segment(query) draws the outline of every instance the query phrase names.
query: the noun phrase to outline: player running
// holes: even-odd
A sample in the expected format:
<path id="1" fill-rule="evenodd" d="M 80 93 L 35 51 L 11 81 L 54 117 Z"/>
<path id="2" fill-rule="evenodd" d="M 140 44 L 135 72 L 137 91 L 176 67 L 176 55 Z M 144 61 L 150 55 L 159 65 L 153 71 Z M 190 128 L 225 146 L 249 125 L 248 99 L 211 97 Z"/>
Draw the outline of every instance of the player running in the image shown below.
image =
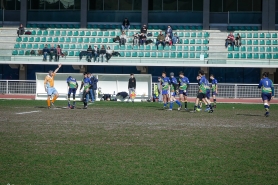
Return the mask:
<path id="1" fill-rule="evenodd" d="M 183 72 L 181 71 L 179 74 L 179 96 L 180 102 L 184 102 L 185 106 L 185 110 L 187 110 L 187 90 L 189 86 L 190 82 L 189 84 L 189 79 L 186 77 L 185 77 Z"/>
<path id="2" fill-rule="evenodd" d="M 162 92 L 163 100 L 164 104 L 164 108 L 166 108 L 168 103 L 169 95 L 169 89 L 170 79 L 166 76 L 166 72 L 162 72 L 162 80 L 161 78 Z"/>
<path id="3" fill-rule="evenodd" d="M 261 95 L 264 105 L 265 111 L 265 116 L 268 117 L 269 115 L 270 104 L 270 100 L 274 98 L 274 87 L 273 83 L 268 77 L 269 73 L 268 72 L 264 72 L 263 75 L 263 77 L 260 82 L 258 86 L 259 90 L 261 87 L 262 91 L 262 95 Z"/>
<path id="4" fill-rule="evenodd" d="M 87 72 L 85 72 L 84 75 L 84 77 L 81 83 L 80 91 L 80 93 L 82 89 L 84 86 L 82 99 L 84 104 L 84 105 L 83 109 L 87 109 L 87 104 L 89 100 L 89 89 L 91 85 L 91 81 L 89 77 L 88 79 Z"/>
<path id="5" fill-rule="evenodd" d="M 175 97 L 178 93 L 179 92 L 178 83 L 177 79 L 174 77 L 174 73 L 172 71 L 170 74 L 170 108 L 167 110 L 172 110 L 173 106 L 173 102 L 176 102 L 177 103 L 179 107 L 178 106 L 178 110 L 181 110 L 181 104 L 178 100 L 177 101 Z"/>
<path id="6" fill-rule="evenodd" d="M 198 75 L 199 73 L 200 78 L 199 85 L 199 90 L 196 100 L 194 108 L 195 109 L 191 112 L 196 112 L 197 107 L 198 109 L 199 101 L 203 100 L 209 108 L 209 111 L 207 112 L 211 113 L 213 112 L 213 108 L 212 108 L 210 100 L 208 100 L 206 96 L 208 87 L 208 81 L 205 76 L 203 70 L 199 70 Z"/>
<path id="7" fill-rule="evenodd" d="M 211 87 L 212 93 L 214 104 L 214 108 L 216 108 L 216 96 L 218 92 L 218 83 L 217 78 L 216 80 L 213 74 L 211 74 L 210 77 L 211 81 L 212 79 Z"/>
<path id="8" fill-rule="evenodd" d="M 57 90 L 55 89 L 54 84 L 54 78 L 56 74 L 61 67 L 63 65 L 59 64 L 57 69 L 54 71 L 50 70 L 48 75 L 45 77 L 44 84 L 45 91 L 46 91 L 48 96 L 47 101 L 47 105 L 49 109 L 51 107 L 49 106 L 54 106 L 54 103 L 56 99 L 57 99 L 59 95 Z M 52 100 L 51 102 L 50 100 L 52 95 L 54 95 L 53 99 Z"/>
<path id="9" fill-rule="evenodd" d="M 74 109 L 75 107 L 75 99 L 76 91 L 78 88 L 78 84 L 76 79 L 70 76 L 67 78 L 68 90 L 68 108 L 70 109 Z M 71 94 L 73 94 L 73 103 L 71 107 L 70 98 Z"/>

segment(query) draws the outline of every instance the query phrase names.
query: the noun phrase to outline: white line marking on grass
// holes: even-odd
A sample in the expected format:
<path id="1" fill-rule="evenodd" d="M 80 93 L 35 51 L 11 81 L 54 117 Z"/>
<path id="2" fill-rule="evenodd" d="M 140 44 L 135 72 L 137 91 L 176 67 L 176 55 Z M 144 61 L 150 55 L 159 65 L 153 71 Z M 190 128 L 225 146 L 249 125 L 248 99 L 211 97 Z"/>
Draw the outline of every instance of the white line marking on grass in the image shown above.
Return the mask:
<path id="1" fill-rule="evenodd" d="M 42 111 L 32 111 L 28 112 L 20 112 L 15 114 L 21 114 L 19 115 L 24 114 L 28 114 L 33 113 L 40 112 Z"/>

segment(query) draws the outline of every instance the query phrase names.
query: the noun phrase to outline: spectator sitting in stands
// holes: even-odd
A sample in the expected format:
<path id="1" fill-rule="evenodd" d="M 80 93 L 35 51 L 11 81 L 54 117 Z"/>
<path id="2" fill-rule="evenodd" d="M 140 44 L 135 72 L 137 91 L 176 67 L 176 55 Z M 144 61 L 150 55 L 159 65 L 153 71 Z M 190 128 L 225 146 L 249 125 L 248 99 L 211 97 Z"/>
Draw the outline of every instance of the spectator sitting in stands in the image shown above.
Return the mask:
<path id="1" fill-rule="evenodd" d="M 91 46 L 90 44 L 87 50 L 87 61 L 90 62 L 91 62 L 93 50 L 91 47 Z"/>
<path id="2" fill-rule="evenodd" d="M 176 33 L 175 33 L 173 37 L 172 38 L 172 45 L 179 43 L 179 38 Z"/>
<path id="3" fill-rule="evenodd" d="M 165 32 L 165 35 L 169 34 L 169 36 L 171 39 L 173 35 L 171 26 L 168 26 Z"/>
<path id="4" fill-rule="evenodd" d="M 143 25 L 141 29 L 141 33 L 147 34 L 147 26 L 145 25 Z"/>
<path id="5" fill-rule="evenodd" d="M 158 50 L 158 45 L 161 44 L 162 44 L 162 45 L 164 49 L 165 44 L 164 40 L 165 42 L 165 37 L 162 33 L 162 31 L 160 31 L 160 33 L 157 38 L 156 45 Z"/>
<path id="6" fill-rule="evenodd" d="M 167 43 L 170 47 L 172 44 L 172 42 L 170 36 L 169 38 L 169 34 L 167 34 L 165 38 L 165 46 Z"/>
<path id="7" fill-rule="evenodd" d="M 106 50 L 103 44 L 100 49 L 99 53 L 101 60 L 102 63 L 105 56 L 106 58 Z"/>
<path id="8" fill-rule="evenodd" d="M 49 52 L 48 46 L 46 43 L 45 48 L 44 46 L 42 53 L 43 51 L 43 61 L 47 61 L 47 55 Z"/>
<path id="9" fill-rule="evenodd" d="M 128 31 L 130 27 L 130 24 L 128 19 L 126 18 L 125 18 L 122 24 L 122 31 L 124 31 L 126 29 Z"/>
<path id="10" fill-rule="evenodd" d="M 111 50 L 109 46 L 108 46 L 106 50 L 106 61 L 108 62 L 112 56 L 113 50 Z"/>
<path id="11" fill-rule="evenodd" d="M 124 31 L 122 31 L 122 35 L 120 35 L 120 41 L 119 42 L 120 46 L 123 45 L 125 45 L 127 38 L 127 37 Z"/>
<path id="12" fill-rule="evenodd" d="M 231 32 L 228 36 L 226 40 L 226 41 L 225 45 L 226 49 L 229 44 L 233 45 L 231 46 L 234 47 L 234 43 L 235 45 L 234 40 L 235 40 L 234 37 L 233 33 Z"/>
<path id="13" fill-rule="evenodd" d="M 61 50 L 60 45 L 57 45 L 56 52 L 57 50 L 57 61 L 59 61 L 59 59 L 62 54 L 62 48 Z"/>
<path id="14" fill-rule="evenodd" d="M 143 33 L 141 33 L 140 38 L 140 44 L 143 45 L 144 45 L 147 39 L 146 35 Z"/>
<path id="15" fill-rule="evenodd" d="M 137 33 L 133 35 L 133 45 L 139 45 L 139 34 Z"/>
<path id="16" fill-rule="evenodd" d="M 17 31 L 17 34 L 19 38 L 19 35 L 23 35 L 25 32 L 25 30 L 22 24 L 20 24 L 20 26 Z"/>
<path id="17" fill-rule="evenodd" d="M 235 39 L 235 44 L 237 47 L 241 46 L 241 36 L 238 34 L 240 33 L 238 33 Z"/>
<path id="18" fill-rule="evenodd" d="M 93 51 L 94 61 L 95 63 L 98 58 L 98 63 L 99 61 L 99 47 L 98 49 L 97 45 L 94 45 Z"/>
<path id="19" fill-rule="evenodd" d="M 51 45 L 51 47 L 49 51 L 50 55 L 50 57 L 49 61 L 51 62 L 53 59 L 53 55 L 55 58 L 54 62 L 55 61 L 57 61 L 57 51 L 55 47 L 53 46 L 55 45 Z"/>

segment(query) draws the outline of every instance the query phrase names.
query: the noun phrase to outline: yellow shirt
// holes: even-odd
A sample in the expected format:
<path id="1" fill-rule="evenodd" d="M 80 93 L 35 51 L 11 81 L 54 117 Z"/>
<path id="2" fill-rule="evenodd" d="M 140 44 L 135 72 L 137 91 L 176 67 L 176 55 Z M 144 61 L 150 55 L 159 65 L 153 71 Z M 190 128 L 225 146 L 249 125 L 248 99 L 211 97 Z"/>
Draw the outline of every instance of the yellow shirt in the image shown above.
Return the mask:
<path id="1" fill-rule="evenodd" d="M 50 87 L 54 87 L 54 78 L 55 74 L 54 72 L 52 77 L 49 75 L 46 76 L 44 81 L 44 85 L 45 83 L 47 88 Z"/>

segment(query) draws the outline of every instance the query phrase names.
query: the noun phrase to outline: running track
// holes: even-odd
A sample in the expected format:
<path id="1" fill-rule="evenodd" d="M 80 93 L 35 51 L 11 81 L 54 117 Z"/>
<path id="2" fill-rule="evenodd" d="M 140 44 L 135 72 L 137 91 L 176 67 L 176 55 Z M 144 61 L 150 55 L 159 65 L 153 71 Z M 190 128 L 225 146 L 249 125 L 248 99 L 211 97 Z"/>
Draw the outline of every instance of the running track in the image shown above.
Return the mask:
<path id="1" fill-rule="evenodd" d="M 244 99 L 222 98 L 217 98 L 217 102 L 226 103 L 240 103 L 255 104 L 253 103 L 258 104 L 262 103 L 262 100 L 259 98 L 250 98 Z M 27 95 L 9 94 L 0 94 L 0 99 L 20 99 L 31 100 L 35 100 L 35 95 Z M 270 102 L 273 104 L 278 104 L 278 99 L 274 99 Z M 190 102 L 194 102 L 195 100 L 195 98 L 189 97 L 188 100 Z"/>

